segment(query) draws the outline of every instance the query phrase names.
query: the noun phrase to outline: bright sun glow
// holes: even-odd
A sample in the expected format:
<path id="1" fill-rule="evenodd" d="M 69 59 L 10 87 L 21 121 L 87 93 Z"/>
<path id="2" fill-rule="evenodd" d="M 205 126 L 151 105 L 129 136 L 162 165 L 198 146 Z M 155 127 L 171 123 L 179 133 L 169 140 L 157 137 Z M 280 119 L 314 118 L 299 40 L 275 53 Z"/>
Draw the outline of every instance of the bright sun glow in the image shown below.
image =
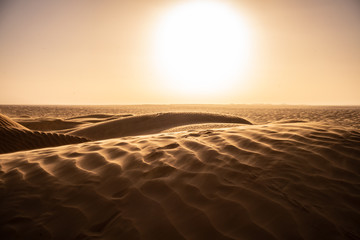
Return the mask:
<path id="1" fill-rule="evenodd" d="M 235 85 L 239 81 L 243 81 L 242 77 L 248 68 L 252 51 L 252 36 L 249 25 L 245 19 L 231 6 L 221 2 L 213 1 L 189 1 L 176 6 L 169 10 L 161 18 L 157 26 L 154 44 L 154 63 L 157 70 L 162 76 L 168 88 L 176 91 L 180 93 L 191 94 L 209 94 L 224 93 Z"/>

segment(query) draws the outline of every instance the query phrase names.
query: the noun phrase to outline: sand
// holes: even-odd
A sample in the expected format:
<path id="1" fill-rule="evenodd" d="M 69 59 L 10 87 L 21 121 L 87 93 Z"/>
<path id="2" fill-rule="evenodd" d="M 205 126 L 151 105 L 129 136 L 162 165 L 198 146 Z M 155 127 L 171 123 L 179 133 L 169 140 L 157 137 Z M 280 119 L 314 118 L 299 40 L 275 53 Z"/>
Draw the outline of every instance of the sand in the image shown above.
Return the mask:
<path id="1" fill-rule="evenodd" d="M 0 217 L 0 236 L 4 239 L 360 239 L 360 132 L 358 128 L 301 120 L 287 120 L 265 124 L 252 124 L 234 117 L 206 114 L 190 114 L 192 120 L 184 120 L 184 113 L 174 114 L 162 113 L 158 115 L 120 116 L 85 116 L 61 121 L 77 121 L 82 123 L 62 130 L 70 134 L 84 132 L 88 138 L 87 142 L 15 152 L 0 155 Z M 27 138 L 28 132 L 36 132 L 20 125 L 3 115 L 0 127 L 12 130 L 17 128 L 27 133 L 20 138 Z M 123 136 L 116 135 L 125 119 L 132 128 Z M 150 123 L 139 125 L 139 118 L 143 122 L 150 119 Z M 98 133 L 103 128 L 117 130 Z M 228 119 L 237 119 L 235 124 Z"/>
<path id="2" fill-rule="evenodd" d="M 89 141 L 88 139 L 80 137 L 64 134 L 50 133 L 30 130 L 27 128 L 17 123 L 3 114 L 0 114 L 0 154 L 3 153 L 16 152 L 14 151 L 26 150 L 49 147 L 56 146 L 78 143 Z"/>
<path id="3" fill-rule="evenodd" d="M 168 113 L 146 114 L 145 115 L 125 117 L 120 119 L 110 120 L 99 123 L 87 125 L 73 131 L 69 132 L 69 134 L 94 140 L 108 139 L 111 138 L 129 136 L 140 135 L 157 133 L 165 130 L 179 126 L 204 123 L 227 123 L 250 124 L 250 122 L 240 117 L 216 114 L 204 113 L 188 113 L 170 112 Z"/>

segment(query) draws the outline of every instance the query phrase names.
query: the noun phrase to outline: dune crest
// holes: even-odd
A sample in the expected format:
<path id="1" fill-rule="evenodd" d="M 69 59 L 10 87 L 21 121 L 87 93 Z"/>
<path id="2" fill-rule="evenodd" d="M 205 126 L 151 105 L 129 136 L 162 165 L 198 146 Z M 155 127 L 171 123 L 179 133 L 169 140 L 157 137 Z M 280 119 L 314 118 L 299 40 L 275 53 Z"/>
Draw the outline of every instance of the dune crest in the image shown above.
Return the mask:
<path id="1" fill-rule="evenodd" d="M 192 113 L 171 112 L 167 113 L 149 114 L 144 115 L 127 117 L 120 119 L 112 120 L 88 126 L 69 132 L 71 134 L 76 136 L 83 137 L 93 140 L 100 140 L 128 136 L 158 133 L 164 130 L 176 127 L 190 124 L 211 123 L 228 123 L 247 124 L 251 124 L 250 122 L 240 117 L 209 113 Z"/>
<path id="2" fill-rule="evenodd" d="M 0 155 L 1 174 L 0 179 L 3 187 L 0 193 L 1 204 L 0 211 L 1 220 L 0 235 L 7 239 L 196 239 L 359 239 L 360 205 L 360 132 L 353 129 L 310 123 L 278 124 L 243 126 L 234 128 L 160 134 L 113 139 L 41 150 Z"/>
<path id="3" fill-rule="evenodd" d="M 10 118 L 0 113 L 0 128 L 14 128 L 23 129 L 27 129 L 27 128 L 16 122 Z"/>
<path id="4" fill-rule="evenodd" d="M 71 144 L 85 142 L 89 140 L 81 137 L 73 136 L 65 134 L 49 133 L 37 131 L 30 130 L 23 126 L 17 123 L 8 117 L 4 115 L 0 114 L 0 154 L 4 153 L 8 153 L 18 151 L 49 147 Z"/>

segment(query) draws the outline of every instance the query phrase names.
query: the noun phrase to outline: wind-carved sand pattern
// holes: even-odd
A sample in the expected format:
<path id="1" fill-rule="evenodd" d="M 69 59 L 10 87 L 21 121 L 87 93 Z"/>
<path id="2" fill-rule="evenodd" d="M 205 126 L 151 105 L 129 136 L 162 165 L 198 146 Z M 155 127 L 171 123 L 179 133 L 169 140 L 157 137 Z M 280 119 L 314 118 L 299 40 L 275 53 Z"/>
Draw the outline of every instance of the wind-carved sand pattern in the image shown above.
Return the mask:
<path id="1" fill-rule="evenodd" d="M 360 204 L 360 132 L 356 129 L 311 123 L 282 123 L 262 125 L 247 125 L 231 128 L 200 130 L 118 138 L 0 155 L 1 170 L 0 213 L 1 218 L 0 235 L 4 239 L 360 239 Z"/>
<path id="2" fill-rule="evenodd" d="M 85 142 L 90 140 L 80 137 L 63 134 L 40 132 L 42 131 L 34 131 L 30 130 L 7 117 L 7 116 L 0 114 L 0 153 L 6 153 L 24 150 L 65 145 L 69 144 L 80 143 Z"/>
<path id="3" fill-rule="evenodd" d="M 0 154 L 24 150 L 64 145 L 85 142 L 90 140 L 96 140 L 127 136 L 139 135 L 157 133 L 174 127 L 187 125 L 195 123 L 223 123 L 246 124 L 251 124 L 250 122 L 240 117 L 207 113 L 160 113 L 156 114 L 148 114 L 134 117 L 126 115 L 114 116 L 102 114 L 97 114 L 93 115 L 76 117 L 70 119 L 80 119 L 89 118 L 106 119 L 104 120 L 93 120 L 83 121 L 87 124 L 66 121 L 57 119 L 52 121 L 46 120 L 25 122 L 30 126 L 36 128 L 45 128 L 62 129 L 68 127 L 73 127 L 78 126 L 77 130 L 64 130 L 65 133 L 69 131 L 69 134 L 53 133 L 54 132 L 33 131 L 21 125 L 4 115 L 0 114 Z"/>

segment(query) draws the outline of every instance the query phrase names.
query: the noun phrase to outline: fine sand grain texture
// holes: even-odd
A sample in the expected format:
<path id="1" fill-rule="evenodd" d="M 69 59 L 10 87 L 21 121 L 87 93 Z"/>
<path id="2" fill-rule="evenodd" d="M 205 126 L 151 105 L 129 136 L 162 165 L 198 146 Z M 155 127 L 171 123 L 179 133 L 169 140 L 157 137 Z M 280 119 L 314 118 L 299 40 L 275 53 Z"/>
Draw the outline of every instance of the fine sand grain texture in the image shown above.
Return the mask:
<path id="1" fill-rule="evenodd" d="M 305 123 L 282 123 L 262 125 L 245 125 L 231 128 L 202 130 L 127 137 L 5 154 L 0 155 L 0 200 L 0 237 L 4 239 L 203 239 L 360 239 L 360 132 L 356 129 L 309 122 Z"/>

